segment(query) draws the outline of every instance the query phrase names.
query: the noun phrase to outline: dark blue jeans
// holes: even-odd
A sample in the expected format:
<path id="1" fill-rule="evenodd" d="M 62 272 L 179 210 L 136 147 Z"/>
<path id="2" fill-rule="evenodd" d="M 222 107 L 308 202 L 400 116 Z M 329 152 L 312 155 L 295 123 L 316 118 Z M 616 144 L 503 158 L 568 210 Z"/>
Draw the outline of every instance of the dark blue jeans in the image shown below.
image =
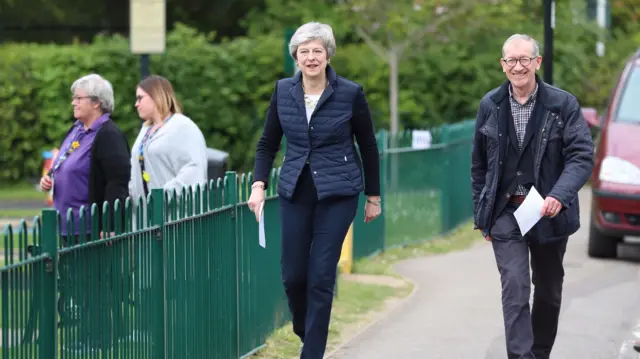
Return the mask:
<path id="1" fill-rule="evenodd" d="M 281 259 L 282 271 L 282 278 L 292 317 L 294 331 L 304 344 L 301 359 L 322 359 L 325 352 L 334 291 L 337 267 L 344 239 L 355 216 L 358 205 L 358 196 L 339 197 L 317 200 L 317 192 L 310 172 L 306 166 L 298 181 L 294 196 L 289 200 L 280 197 L 282 229 L 282 255 Z"/>

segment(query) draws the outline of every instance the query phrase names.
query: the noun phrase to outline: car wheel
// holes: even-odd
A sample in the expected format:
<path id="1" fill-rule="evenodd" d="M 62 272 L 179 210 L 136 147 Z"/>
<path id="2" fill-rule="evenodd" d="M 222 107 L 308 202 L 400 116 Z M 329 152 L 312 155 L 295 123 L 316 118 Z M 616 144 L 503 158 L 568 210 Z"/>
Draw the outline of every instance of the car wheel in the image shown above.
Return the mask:
<path id="1" fill-rule="evenodd" d="M 617 247 L 622 238 L 610 236 L 605 235 L 599 232 L 592 220 L 590 225 L 588 249 L 588 253 L 590 257 L 599 258 L 615 258 L 617 255 Z"/>

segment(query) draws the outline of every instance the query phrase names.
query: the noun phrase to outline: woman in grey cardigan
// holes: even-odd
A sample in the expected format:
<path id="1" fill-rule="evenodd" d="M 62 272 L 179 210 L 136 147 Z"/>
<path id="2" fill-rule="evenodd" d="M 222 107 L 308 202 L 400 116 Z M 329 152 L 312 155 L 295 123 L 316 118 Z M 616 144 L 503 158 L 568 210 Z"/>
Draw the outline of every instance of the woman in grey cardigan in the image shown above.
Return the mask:
<path id="1" fill-rule="evenodd" d="M 206 146 L 204 136 L 196 124 L 189 118 L 183 115 L 181 107 L 175 96 L 172 86 L 168 80 L 160 76 L 152 75 L 141 81 L 136 90 L 136 108 L 140 117 L 145 121 L 133 146 L 131 159 L 132 171 L 129 186 L 131 198 L 135 203 L 140 196 L 146 196 L 152 189 L 161 188 L 171 192 L 174 188 L 179 195 L 183 187 L 190 186 L 194 189 L 197 184 L 204 185 L 207 181 L 207 169 Z"/>

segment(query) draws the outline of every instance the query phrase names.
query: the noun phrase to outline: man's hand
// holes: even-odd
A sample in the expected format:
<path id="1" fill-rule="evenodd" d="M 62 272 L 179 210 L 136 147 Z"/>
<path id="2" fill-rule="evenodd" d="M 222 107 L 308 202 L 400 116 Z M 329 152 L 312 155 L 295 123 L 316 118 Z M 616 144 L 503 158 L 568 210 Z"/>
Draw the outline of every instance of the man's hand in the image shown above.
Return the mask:
<path id="1" fill-rule="evenodd" d="M 483 233 L 483 236 L 485 240 L 491 242 L 489 241 L 493 241 L 492 240 L 491 236 L 487 234 L 486 237 Z M 482 231 L 484 230 L 480 229 L 479 229 L 482 235 Z"/>
<path id="2" fill-rule="evenodd" d="M 543 216 L 547 216 L 552 218 L 556 216 L 561 210 L 562 208 L 562 204 L 556 199 L 549 196 L 545 198 L 541 211 L 541 215 Z"/>

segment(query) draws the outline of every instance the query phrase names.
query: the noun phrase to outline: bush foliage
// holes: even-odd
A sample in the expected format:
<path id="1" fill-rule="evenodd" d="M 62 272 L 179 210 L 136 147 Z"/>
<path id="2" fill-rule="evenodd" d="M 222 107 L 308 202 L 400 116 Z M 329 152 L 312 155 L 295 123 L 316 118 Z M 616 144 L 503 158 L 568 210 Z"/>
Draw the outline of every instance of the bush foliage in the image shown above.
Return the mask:
<path id="1" fill-rule="evenodd" d="M 99 36 L 90 44 L 57 45 L 7 44 L 0 47 L 0 125 L 4 129 L 0 141 L 0 182 L 6 183 L 39 176 L 42 161 L 41 152 L 59 145 L 72 120 L 70 87 L 74 80 L 89 73 L 99 73 L 113 83 L 116 100 L 114 118 L 132 143 L 141 125 L 135 110 L 135 87 L 139 79 L 139 57 L 130 53 L 127 38 Z M 218 39 L 179 24 L 167 37 L 167 53 L 151 56 L 151 72 L 165 76 L 172 82 L 187 115 L 199 125 L 206 137 L 208 146 L 230 152 L 232 169 L 243 171 L 251 170 L 256 141 L 260 135 L 268 102 L 276 80 L 284 76 L 284 36 L 280 29 L 233 39 Z M 527 32 L 542 40 L 542 24 L 526 20 L 529 14 L 512 14 L 508 21 L 499 18 L 492 24 L 460 29 L 454 37 L 442 41 L 426 38 L 406 53 L 399 69 L 399 105 L 402 128 L 422 128 L 474 118 L 481 95 L 505 81 L 499 63 L 501 44 L 512 32 Z M 582 105 L 603 109 L 610 89 L 625 61 L 637 47 L 639 38 L 614 33 L 607 45 L 607 54 L 601 58 L 595 55 L 594 24 L 559 18 L 556 28 L 554 83 L 576 95 Z M 336 34 L 339 41 L 337 54 L 330 62 L 339 74 L 363 85 L 378 129 L 388 127 L 389 67 L 368 45 L 343 34 Z M 345 29 L 344 17 L 324 21 L 342 21 L 335 29 Z M 300 22 L 307 21 L 309 14 L 299 17 Z M 523 24 L 518 28 L 513 28 L 513 23 Z"/>

